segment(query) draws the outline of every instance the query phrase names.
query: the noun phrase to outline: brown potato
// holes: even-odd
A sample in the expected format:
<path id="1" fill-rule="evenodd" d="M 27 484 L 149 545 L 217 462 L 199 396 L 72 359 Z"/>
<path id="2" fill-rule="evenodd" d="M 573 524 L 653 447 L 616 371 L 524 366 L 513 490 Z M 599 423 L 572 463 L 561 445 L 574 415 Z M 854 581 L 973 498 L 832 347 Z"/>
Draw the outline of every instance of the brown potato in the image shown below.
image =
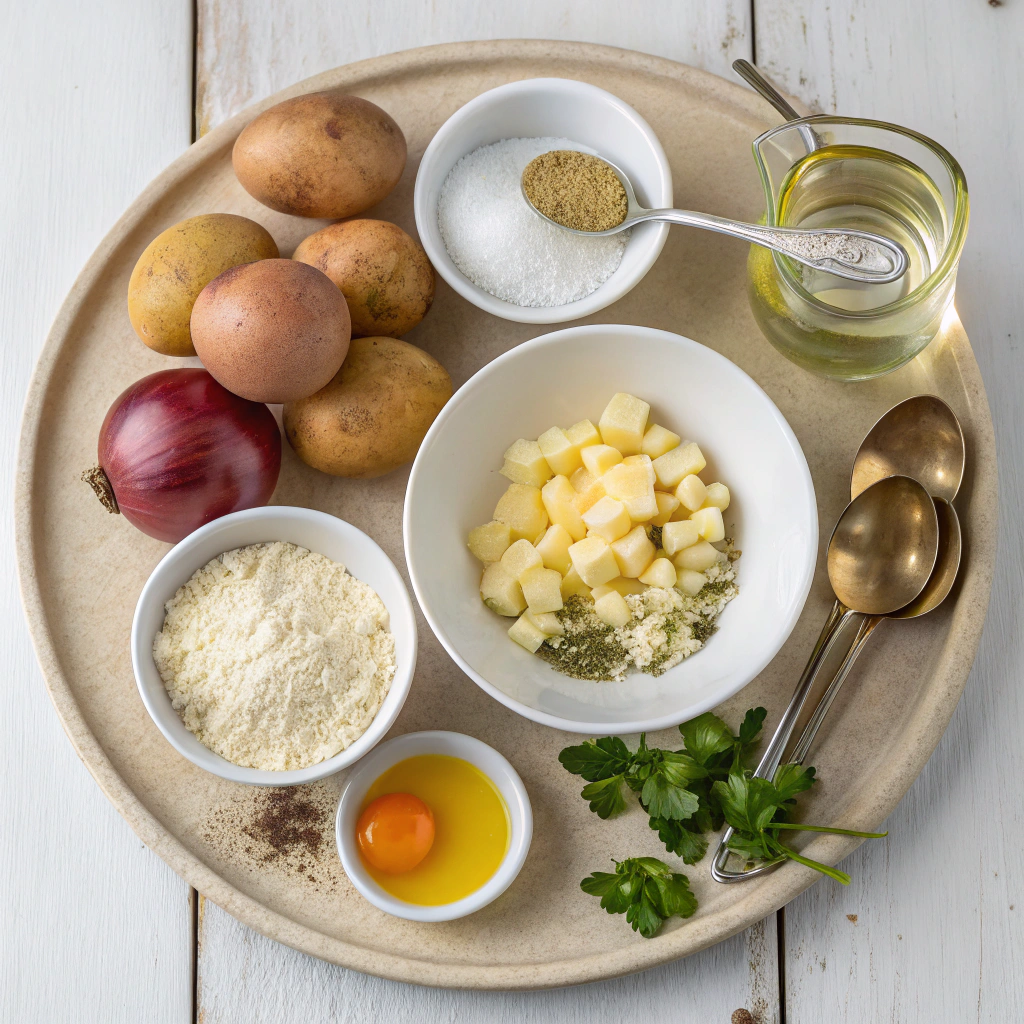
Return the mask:
<path id="1" fill-rule="evenodd" d="M 390 337 L 354 339 L 342 368 L 328 385 L 309 398 L 285 404 L 283 412 L 284 431 L 291 445 L 302 460 L 313 467 L 331 475 L 355 478 L 370 478 L 382 475 L 412 461 L 428 428 L 452 394 L 451 378 L 433 357 L 411 344 Z"/>
<path id="2" fill-rule="evenodd" d="M 343 295 L 327 277 L 313 267 L 288 259 L 269 259 L 228 269 L 207 285 L 194 303 L 190 329 L 197 354 L 214 378 L 231 392 L 256 402 L 281 403 L 309 396 L 331 382 L 349 351 L 350 319 Z"/>
<path id="3" fill-rule="evenodd" d="M 207 284 L 224 271 L 236 265 L 279 256 L 278 247 L 268 231 L 258 223 L 237 215 L 214 213 L 188 218 L 163 231 L 143 251 L 131 275 L 128 290 L 128 312 L 132 325 L 140 339 L 150 348 L 165 355 L 185 357 L 196 355 L 190 331 L 190 318 L 196 298 Z"/>
<path id="4" fill-rule="evenodd" d="M 342 290 L 349 308 L 354 336 L 401 336 L 418 324 L 429 310 L 433 300 L 435 284 L 434 271 L 421 245 L 397 225 L 384 221 L 368 219 L 357 219 L 330 225 L 302 240 L 292 258 L 316 267 L 324 273 Z"/>
<path id="5" fill-rule="evenodd" d="M 252 196 L 269 208 L 299 216 L 336 219 L 353 216 L 383 200 L 392 190 L 402 175 L 406 159 L 406 142 L 400 127 L 384 110 L 369 101 L 337 92 L 323 92 L 296 97 L 269 108 L 247 125 L 234 144 L 232 159 L 237 179 Z"/>

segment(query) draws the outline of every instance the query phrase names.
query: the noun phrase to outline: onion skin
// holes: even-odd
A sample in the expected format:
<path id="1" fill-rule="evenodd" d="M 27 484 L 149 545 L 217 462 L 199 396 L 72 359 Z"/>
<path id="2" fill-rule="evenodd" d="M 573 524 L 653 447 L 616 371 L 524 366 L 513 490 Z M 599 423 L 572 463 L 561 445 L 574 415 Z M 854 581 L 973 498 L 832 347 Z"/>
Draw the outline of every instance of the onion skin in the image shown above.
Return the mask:
<path id="1" fill-rule="evenodd" d="M 98 446 L 99 466 L 108 480 L 120 512 L 139 530 L 157 539 L 175 543 L 208 522 L 235 511 L 265 505 L 274 491 L 280 470 L 281 438 L 277 423 L 266 405 L 245 400 L 224 389 L 205 369 L 183 368 L 158 371 L 132 384 L 111 405 L 101 427 Z"/>

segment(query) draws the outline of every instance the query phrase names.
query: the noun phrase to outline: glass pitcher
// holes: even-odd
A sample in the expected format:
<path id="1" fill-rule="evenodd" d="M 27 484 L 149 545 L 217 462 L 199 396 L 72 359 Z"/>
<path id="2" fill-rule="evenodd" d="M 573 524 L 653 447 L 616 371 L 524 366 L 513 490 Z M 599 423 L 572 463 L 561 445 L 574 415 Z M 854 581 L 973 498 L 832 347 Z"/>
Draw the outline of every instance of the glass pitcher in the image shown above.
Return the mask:
<path id="1" fill-rule="evenodd" d="M 944 148 L 914 131 L 881 122 L 821 115 L 788 122 L 761 135 L 752 145 L 766 194 L 766 224 L 785 227 L 854 228 L 876 232 L 902 243 L 911 256 L 911 267 L 901 280 L 887 285 L 857 284 L 801 265 L 764 247 L 752 246 L 748 260 L 748 291 L 752 311 L 763 333 L 778 350 L 803 368 L 832 379 L 863 380 L 891 372 L 915 357 L 937 335 L 945 312 L 953 297 L 957 269 L 967 231 L 969 203 L 965 178 L 959 165 Z"/>

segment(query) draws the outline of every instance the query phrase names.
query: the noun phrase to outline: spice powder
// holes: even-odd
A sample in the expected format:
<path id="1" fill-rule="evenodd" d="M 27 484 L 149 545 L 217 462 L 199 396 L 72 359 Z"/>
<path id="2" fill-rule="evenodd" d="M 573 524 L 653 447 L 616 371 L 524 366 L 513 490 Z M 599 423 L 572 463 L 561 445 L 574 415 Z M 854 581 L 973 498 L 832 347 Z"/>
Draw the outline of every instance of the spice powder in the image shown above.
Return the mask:
<path id="1" fill-rule="evenodd" d="M 555 150 L 540 155 L 529 163 L 523 173 L 522 184 L 526 196 L 538 211 L 557 223 L 576 230 L 594 232 L 608 230 L 621 224 L 627 216 L 628 204 L 625 188 L 610 165 L 596 156 L 572 150 Z"/>

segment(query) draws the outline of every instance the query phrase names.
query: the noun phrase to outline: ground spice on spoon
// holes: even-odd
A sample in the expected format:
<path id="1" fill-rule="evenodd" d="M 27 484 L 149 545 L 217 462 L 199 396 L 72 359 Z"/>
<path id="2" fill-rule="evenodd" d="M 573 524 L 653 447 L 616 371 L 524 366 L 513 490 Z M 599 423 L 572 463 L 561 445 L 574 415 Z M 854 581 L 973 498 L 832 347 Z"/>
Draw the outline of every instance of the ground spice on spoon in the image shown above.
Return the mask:
<path id="1" fill-rule="evenodd" d="M 611 166 L 596 156 L 573 150 L 554 150 L 540 155 L 531 161 L 523 172 L 522 185 L 527 198 L 539 212 L 562 226 L 580 231 L 595 232 L 607 230 L 621 224 L 627 216 L 628 203 L 625 189 Z"/>

